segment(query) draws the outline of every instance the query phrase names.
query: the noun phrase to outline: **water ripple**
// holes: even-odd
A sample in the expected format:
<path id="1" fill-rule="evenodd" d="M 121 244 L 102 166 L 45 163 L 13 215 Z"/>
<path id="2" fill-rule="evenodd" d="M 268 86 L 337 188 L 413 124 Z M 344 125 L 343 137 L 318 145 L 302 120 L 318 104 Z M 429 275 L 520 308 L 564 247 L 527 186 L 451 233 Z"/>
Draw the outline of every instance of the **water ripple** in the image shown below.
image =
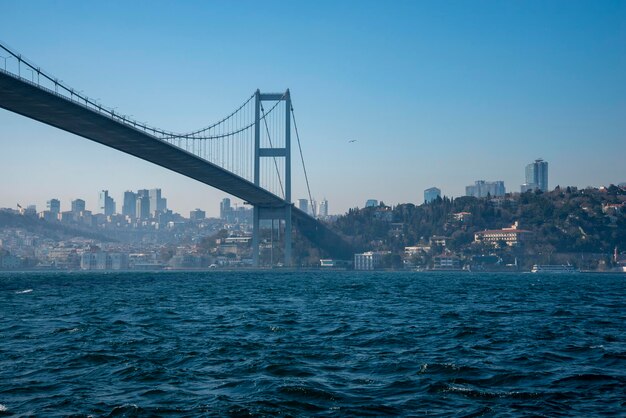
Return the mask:
<path id="1" fill-rule="evenodd" d="M 626 403 L 626 279 L 618 275 L 535 276 L 506 274 L 410 273 L 240 272 L 210 272 L 206 273 L 79 274 L 0 274 L 0 416 L 101 416 L 108 417 L 181 416 L 386 416 L 411 415 L 464 416 L 611 416 L 625 414 Z"/>

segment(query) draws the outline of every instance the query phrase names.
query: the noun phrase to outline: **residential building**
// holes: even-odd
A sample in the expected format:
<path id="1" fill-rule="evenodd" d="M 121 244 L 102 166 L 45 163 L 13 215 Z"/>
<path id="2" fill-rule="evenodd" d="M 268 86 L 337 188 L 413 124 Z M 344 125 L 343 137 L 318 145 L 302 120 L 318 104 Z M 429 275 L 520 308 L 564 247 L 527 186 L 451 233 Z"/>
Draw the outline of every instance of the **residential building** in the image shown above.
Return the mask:
<path id="1" fill-rule="evenodd" d="M 193 221 L 197 221 L 204 220 L 206 217 L 206 212 L 199 209 L 196 209 L 190 212 L 190 220 Z"/>
<path id="2" fill-rule="evenodd" d="M 432 187 L 425 190 L 424 191 L 424 201 L 425 203 L 429 203 L 441 197 L 441 190 L 436 187 Z"/>
<path id="3" fill-rule="evenodd" d="M 460 260 L 457 256 L 451 255 L 442 255 L 433 257 L 433 270 L 460 270 Z"/>
<path id="4" fill-rule="evenodd" d="M 378 206 L 378 201 L 375 199 L 368 199 L 365 204 L 365 207 L 374 207 Z"/>
<path id="5" fill-rule="evenodd" d="M 328 202 L 325 197 L 320 203 L 319 208 L 319 212 L 318 217 L 322 219 L 324 219 L 328 217 L 328 212 L 329 214 L 328 207 Z"/>

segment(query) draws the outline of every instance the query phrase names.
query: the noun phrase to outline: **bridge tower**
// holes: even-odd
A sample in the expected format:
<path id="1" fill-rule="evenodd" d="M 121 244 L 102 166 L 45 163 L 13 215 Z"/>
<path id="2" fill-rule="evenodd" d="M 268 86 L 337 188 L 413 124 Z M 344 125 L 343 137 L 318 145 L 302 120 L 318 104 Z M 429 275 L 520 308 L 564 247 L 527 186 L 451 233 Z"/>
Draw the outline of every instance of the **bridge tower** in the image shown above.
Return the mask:
<path id="1" fill-rule="evenodd" d="M 254 138 L 254 185 L 261 187 L 261 180 L 260 171 L 262 158 L 282 159 L 284 163 L 284 205 L 279 207 L 274 206 L 270 207 L 255 205 L 253 209 L 253 240 L 252 244 L 253 258 L 254 267 L 259 267 L 260 231 L 260 220 L 272 220 L 272 231 L 274 226 L 274 220 L 278 219 L 280 228 L 280 220 L 284 220 L 284 265 L 290 267 L 292 263 L 291 257 L 292 237 L 292 208 L 291 185 L 291 113 L 291 101 L 289 89 L 284 93 L 261 93 L 258 89 L 255 93 L 255 115 Z M 285 137 L 284 147 L 261 147 L 261 110 L 263 101 L 285 101 L 284 133 Z"/>

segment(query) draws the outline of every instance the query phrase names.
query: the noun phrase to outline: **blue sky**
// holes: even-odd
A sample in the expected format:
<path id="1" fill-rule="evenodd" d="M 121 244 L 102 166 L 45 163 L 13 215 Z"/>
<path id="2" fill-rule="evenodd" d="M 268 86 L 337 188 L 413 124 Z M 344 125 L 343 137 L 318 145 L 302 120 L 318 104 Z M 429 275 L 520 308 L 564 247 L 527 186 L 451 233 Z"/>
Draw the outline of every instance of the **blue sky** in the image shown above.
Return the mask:
<path id="1" fill-rule="evenodd" d="M 269 92 L 291 88 L 314 198 L 328 198 L 332 213 L 340 213 L 373 197 L 391 204 L 422 201 L 424 188 L 437 186 L 448 196 L 463 196 L 464 186 L 478 179 L 504 180 L 507 190 L 517 191 L 524 180 L 524 165 L 541 156 L 550 163 L 550 185 L 595 186 L 626 181 L 626 1 L 408 1 L 386 2 L 344 1 L 310 2 L 236 1 L 162 2 L 0 1 L 0 39 L 66 83 L 125 113 L 168 129 L 185 132 L 223 117 L 259 88 Z M 0 115 L 0 175 L 9 181 L 0 182 L 0 207 L 36 202 L 41 210 L 50 196 L 60 198 L 65 211 L 71 199 L 81 197 L 95 211 L 99 189 L 108 189 L 120 206 L 123 190 L 161 187 L 170 207 L 184 214 L 199 206 L 215 216 L 223 192 L 89 141 L 1 110 Z M 294 181 L 294 198 L 306 196 L 301 174 Z"/>

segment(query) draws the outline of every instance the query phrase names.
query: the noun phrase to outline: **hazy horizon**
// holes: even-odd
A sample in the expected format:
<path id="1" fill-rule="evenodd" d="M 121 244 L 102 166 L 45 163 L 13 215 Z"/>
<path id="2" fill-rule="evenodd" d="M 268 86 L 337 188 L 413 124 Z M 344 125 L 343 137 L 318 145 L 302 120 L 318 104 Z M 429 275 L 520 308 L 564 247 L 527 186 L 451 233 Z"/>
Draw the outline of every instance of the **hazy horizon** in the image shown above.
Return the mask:
<path id="1" fill-rule="evenodd" d="M 503 180 L 508 192 L 517 192 L 524 181 L 524 166 L 539 157 L 549 162 L 549 185 L 581 187 L 625 183 L 626 115 L 626 2 L 396 2 L 289 3 L 219 2 L 50 3 L 37 1 L 25 3 L 3 3 L 0 7 L 0 40 L 66 83 L 122 113 L 167 129 L 184 132 L 206 125 L 231 112 L 258 88 L 264 91 L 291 90 L 314 200 L 328 199 L 330 212 L 337 215 L 375 198 L 388 204 L 423 202 L 423 190 L 436 185 L 447 196 L 460 197 L 475 180 Z M 124 190 L 161 188 L 170 208 L 186 216 L 191 209 L 202 208 L 210 217 L 219 214 L 219 203 L 227 194 L 147 162 L 4 110 L 0 110 L 0 176 L 0 208 L 34 203 L 42 211 L 48 198 L 60 198 L 63 210 L 69 210 L 71 199 L 86 199 L 88 209 L 97 211 L 99 190 L 108 189 L 120 212 Z M 307 196 L 299 160 L 294 153 L 294 201 Z"/>

